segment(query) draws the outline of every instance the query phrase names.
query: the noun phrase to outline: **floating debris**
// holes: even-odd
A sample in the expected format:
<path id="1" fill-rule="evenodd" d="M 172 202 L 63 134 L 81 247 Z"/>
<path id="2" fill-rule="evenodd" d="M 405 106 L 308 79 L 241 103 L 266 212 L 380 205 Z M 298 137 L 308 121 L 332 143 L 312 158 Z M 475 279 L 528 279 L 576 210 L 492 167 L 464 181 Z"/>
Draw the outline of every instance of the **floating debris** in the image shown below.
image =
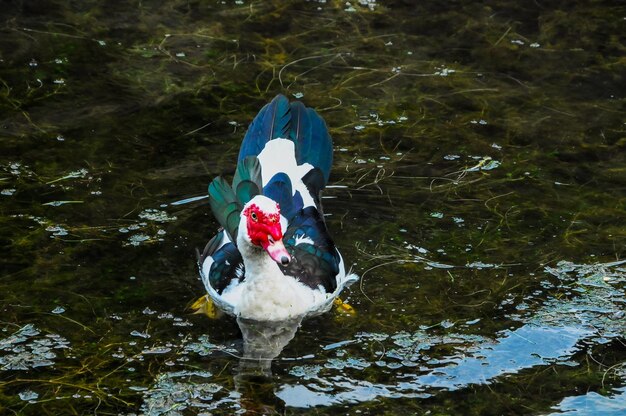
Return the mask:
<path id="1" fill-rule="evenodd" d="M 66 310 L 62 306 L 58 306 L 52 310 L 51 313 L 56 314 L 63 314 Z"/>
<path id="2" fill-rule="evenodd" d="M 576 288 L 574 296 L 568 299 L 554 298 L 547 301 L 529 318 L 531 323 L 579 328 L 589 332 L 585 334 L 597 342 L 608 342 L 606 341 L 624 335 L 623 306 L 626 302 L 623 287 L 626 282 L 626 270 L 623 266 L 626 260 L 613 262 L 590 264 L 578 264 L 566 261 L 561 261 L 554 267 L 546 266 L 545 271 L 559 279 L 561 288 L 566 289 Z"/>
<path id="3" fill-rule="evenodd" d="M 152 336 L 146 332 L 140 332 L 136 330 L 133 330 L 130 334 L 131 336 L 138 337 L 146 339 L 148 339 Z"/>
<path id="4" fill-rule="evenodd" d="M 476 262 L 469 263 L 464 267 L 471 268 L 472 268 L 480 270 L 488 268 L 498 268 L 499 266 L 492 264 L 488 263 L 484 263 L 480 261 L 476 261 Z"/>
<path id="5" fill-rule="evenodd" d="M 363 370 L 372 364 L 365 360 L 366 359 L 350 357 L 346 359 L 334 358 L 328 359 L 324 366 L 326 368 L 332 369 L 341 370 L 348 368 L 359 370 Z M 345 350 L 343 353 L 345 354 Z"/>
<path id="6" fill-rule="evenodd" d="M 142 351 L 142 354 L 150 354 L 154 355 L 165 354 L 171 351 L 172 349 L 168 347 L 151 347 L 153 348 L 146 349 Z"/>
<path id="7" fill-rule="evenodd" d="M 24 165 L 20 162 L 10 162 L 0 166 L 3 170 L 15 176 L 33 176 L 34 173 L 30 170 L 29 170 L 27 165 Z"/>
<path id="8" fill-rule="evenodd" d="M 426 264 L 432 268 L 445 269 L 450 269 L 455 267 L 456 266 L 431 261 L 427 261 Z"/>
<path id="9" fill-rule="evenodd" d="M 224 410 L 225 405 L 231 404 L 233 413 L 240 408 L 238 402 L 240 393 L 234 392 L 223 394 L 221 398 L 217 398 L 216 394 L 222 391 L 223 387 L 215 383 L 206 382 L 213 375 L 209 372 L 197 371 L 180 371 L 158 375 L 154 386 L 143 392 L 144 402 L 140 409 L 145 415 L 155 416 L 181 414 L 186 410 L 195 408 L 205 413 L 210 410 L 219 409 Z"/>
<path id="10" fill-rule="evenodd" d="M 376 0 L 358 0 L 358 4 L 361 6 L 366 7 L 371 11 L 374 11 L 377 6 Z"/>
<path id="11" fill-rule="evenodd" d="M 139 234 L 135 234 L 129 237 L 127 245 L 135 246 L 139 246 L 142 242 L 149 241 L 151 237 L 145 234 L 141 233 Z"/>
<path id="12" fill-rule="evenodd" d="M 453 327 L 455 324 L 454 322 L 447 320 L 442 320 L 439 325 L 443 328 L 446 329 Z"/>
<path id="13" fill-rule="evenodd" d="M 23 391 L 18 394 L 21 400 L 26 401 L 31 401 L 36 400 L 39 396 L 39 394 L 29 389 Z"/>
<path id="14" fill-rule="evenodd" d="M 436 218 L 440 219 L 444 217 L 444 214 L 440 212 L 431 212 L 429 217 Z"/>
<path id="15" fill-rule="evenodd" d="M 193 326 L 193 323 L 190 322 L 181 318 L 175 318 L 173 324 L 172 324 L 173 326 L 182 327 L 189 327 Z"/>
<path id="16" fill-rule="evenodd" d="M 436 71 L 434 72 L 434 76 L 435 75 L 443 77 L 446 77 L 456 72 L 456 70 L 445 67 L 439 67 L 441 68 L 436 68 Z"/>
<path id="17" fill-rule="evenodd" d="M 66 339 L 56 334 L 49 334 L 41 337 L 41 332 L 32 324 L 28 324 L 23 327 L 7 338 L 0 340 L 0 352 L 4 353 L 0 358 L 0 368 L 3 370 L 12 370 L 25 371 L 34 368 L 41 367 L 52 366 L 57 355 L 54 350 L 70 348 L 69 343 Z"/>
<path id="18" fill-rule="evenodd" d="M 81 167 L 81 169 L 74 171 L 69 172 L 68 174 L 64 176 L 48 182 L 46 182 L 46 184 L 50 184 L 61 181 L 69 179 L 78 178 L 84 178 L 88 175 L 89 171 Z"/>
<path id="19" fill-rule="evenodd" d="M 223 351 L 229 353 L 233 354 L 237 354 L 239 352 L 234 348 L 217 345 L 210 342 L 208 336 L 204 335 L 199 337 L 197 342 L 191 343 L 184 346 L 184 351 L 188 353 L 192 352 L 197 354 L 201 356 L 207 356 L 215 352 Z"/>
<path id="20" fill-rule="evenodd" d="M 68 230 L 63 227 L 59 225 L 55 225 L 57 226 L 48 226 L 45 230 L 53 233 L 51 237 L 54 236 L 63 236 L 68 235 Z"/>
<path id="21" fill-rule="evenodd" d="M 489 156 L 479 157 L 481 156 L 472 156 L 472 159 L 479 160 L 479 161 L 475 166 L 465 169 L 466 172 L 476 172 L 480 170 L 486 171 L 495 169 L 500 166 L 501 163 L 498 161 L 493 159 Z"/>
<path id="22" fill-rule="evenodd" d="M 69 200 L 62 200 L 60 201 L 53 201 L 45 203 L 44 203 L 41 205 L 48 206 L 53 206 L 55 207 L 68 204 L 81 204 L 85 202 L 83 201 Z"/>
<path id="23" fill-rule="evenodd" d="M 323 367 L 318 365 L 305 365 L 303 366 L 295 366 L 290 369 L 289 373 L 294 376 L 304 380 L 308 380 L 317 378 L 319 373 Z"/>
<path id="24" fill-rule="evenodd" d="M 162 210 L 154 209 L 145 209 L 139 214 L 139 218 L 151 221 L 160 222 L 160 223 L 171 222 L 177 220 L 177 216 L 171 216 L 166 212 Z"/>
<path id="25" fill-rule="evenodd" d="M 405 249 L 410 250 L 416 250 L 421 254 L 427 254 L 428 252 L 428 250 L 422 247 L 417 246 L 412 244 L 406 244 L 405 247 Z"/>
<path id="26" fill-rule="evenodd" d="M 210 196 L 206 195 L 201 195 L 199 196 L 198 196 L 187 198 L 170 203 L 170 205 L 174 206 L 181 205 L 189 203 L 208 198 Z M 165 207 L 168 205 L 166 204 L 162 204 L 161 207 Z"/>
<path id="27" fill-rule="evenodd" d="M 8 196 L 12 196 L 16 191 L 16 189 L 14 188 L 6 188 L 8 189 L 3 189 L 0 193 L 2 195 Z"/>
<path id="28" fill-rule="evenodd" d="M 500 166 L 501 162 L 500 162 L 496 160 L 491 160 L 483 166 L 482 165 L 481 170 L 486 171 L 495 169 Z"/>
<path id="29" fill-rule="evenodd" d="M 157 311 L 153 310 L 148 307 L 147 307 L 141 312 L 145 315 L 153 315 L 157 313 Z"/>

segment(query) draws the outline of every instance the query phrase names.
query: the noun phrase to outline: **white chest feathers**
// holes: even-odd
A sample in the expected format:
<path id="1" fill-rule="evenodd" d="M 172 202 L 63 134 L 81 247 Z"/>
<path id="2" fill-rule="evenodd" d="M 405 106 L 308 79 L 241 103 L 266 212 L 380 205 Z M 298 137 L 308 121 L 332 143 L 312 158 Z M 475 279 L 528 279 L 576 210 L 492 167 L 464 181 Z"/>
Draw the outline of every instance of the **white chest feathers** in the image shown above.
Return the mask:
<path id="1" fill-rule="evenodd" d="M 273 320 L 282 320 L 304 315 L 313 307 L 326 299 L 327 294 L 319 290 L 314 290 L 291 277 L 282 275 L 268 275 L 258 278 L 248 278 L 231 290 L 225 290 L 221 297 L 235 305 L 235 314 L 243 318 L 262 321 Z"/>

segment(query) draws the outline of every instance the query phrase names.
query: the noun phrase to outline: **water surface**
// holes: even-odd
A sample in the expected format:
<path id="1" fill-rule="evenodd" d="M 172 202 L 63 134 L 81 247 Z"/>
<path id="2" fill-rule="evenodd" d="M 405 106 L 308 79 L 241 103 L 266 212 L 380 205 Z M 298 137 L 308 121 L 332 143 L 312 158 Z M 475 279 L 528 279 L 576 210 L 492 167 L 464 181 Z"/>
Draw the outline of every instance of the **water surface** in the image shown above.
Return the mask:
<path id="1" fill-rule="evenodd" d="M 626 407 L 625 286 L 626 151 L 625 6 L 619 2 L 454 2 L 419 4 L 408 1 L 133 1 L 116 4 L 95 0 L 68 5 L 59 1 L 5 2 L 0 17 L 0 262 L 0 413 L 15 414 L 420 414 L 622 414 Z M 171 206 L 172 202 L 204 193 L 212 177 L 233 174 L 240 140 L 258 109 L 279 92 L 316 108 L 328 123 L 335 143 L 335 164 L 324 200 L 328 225 L 347 262 L 363 278 L 344 294 L 357 315 L 332 312 L 281 332 L 274 360 L 244 347 L 237 321 L 193 315 L 187 306 L 204 293 L 195 265 L 195 252 L 213 235 L 218 225 L 202 202 Z"/>

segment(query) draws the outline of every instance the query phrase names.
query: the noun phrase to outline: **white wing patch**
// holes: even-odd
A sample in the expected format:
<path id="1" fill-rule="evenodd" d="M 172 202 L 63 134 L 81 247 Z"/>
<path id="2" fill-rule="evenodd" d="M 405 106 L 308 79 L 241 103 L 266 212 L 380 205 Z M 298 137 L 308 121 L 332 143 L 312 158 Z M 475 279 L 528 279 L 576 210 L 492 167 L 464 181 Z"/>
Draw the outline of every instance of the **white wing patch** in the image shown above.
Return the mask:
<path id="1" fill-rule="evenodd" d="M 244 273 L 244 269 L 243 264 L 240 263 L 236 268 L 235 271 L 235 275 L 237 279 L 241 279 L 243 277 Z"/>
<path id="2" fill-rule="evenodd" d="M 296 246 L 304 243 L 314 245 L 314 241 L 309 237 L 303 234 L 301 235 L 296 235 L 295 238 L 295 243 L 294 245 Z"/>
<path id="3" fill-rule="evenodd" d="M 313 167 L 308 162 L 298 166 L 295 156 L 295 147 L 293 142 L 287 139 L 281 138 L 277 138 L 266 143 L 264 149 L 259 153 L 258 158 L 261 165 L 263 184 L 264 187 L 274 175 L 281 172 L 286 173 L 292 182 L 292 195 L 299 191 L 303 199 L 303 207 L 315 206 L 314 201 L 302 179 Z"/>

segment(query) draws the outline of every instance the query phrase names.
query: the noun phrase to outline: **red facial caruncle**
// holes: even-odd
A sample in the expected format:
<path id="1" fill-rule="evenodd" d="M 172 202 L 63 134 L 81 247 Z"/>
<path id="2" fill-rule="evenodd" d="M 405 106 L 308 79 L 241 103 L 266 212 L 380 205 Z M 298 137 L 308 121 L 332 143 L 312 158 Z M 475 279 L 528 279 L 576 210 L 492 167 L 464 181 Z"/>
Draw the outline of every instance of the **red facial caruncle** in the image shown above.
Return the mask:
<path id="1" fill-rule="evenodd" d="M 247 217 L 247 230 L 248 236 L 252 244 L 263 248 L 270 256 L 275 261 L 284 265 L 288 264 L 291 258 L 282 241 L 283 235 L 280 220 L 280 209 L 278 204 L 276 204 L 276 212 L 269 212 L 264 211 L 257 205 L 252 203 L 243 211 L 243 215 Z"/>

